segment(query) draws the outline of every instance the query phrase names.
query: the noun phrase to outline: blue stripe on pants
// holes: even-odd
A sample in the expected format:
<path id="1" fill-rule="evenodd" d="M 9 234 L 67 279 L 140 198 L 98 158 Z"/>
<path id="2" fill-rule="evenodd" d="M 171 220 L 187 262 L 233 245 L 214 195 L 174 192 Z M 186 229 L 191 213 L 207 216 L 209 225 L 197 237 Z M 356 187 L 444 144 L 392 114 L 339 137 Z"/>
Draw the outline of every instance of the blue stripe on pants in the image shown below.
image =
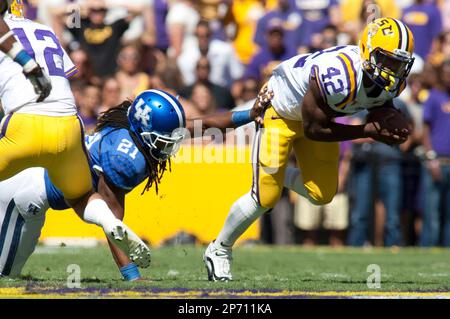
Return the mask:
<path id="1" fill-rule="evenodd" d="M 14 200 L 11 200 L 6 210 L 5 218 L 4 218 L 0 232 L 0 257 L 3 250 L 3 248 L 9 225 L 13 209 L 15 208 L 15 204 Z"/>
<path id="2" fill-rule="evenodd" d="M 9 275 L 11 271 L 12 267 L 18 248 L 20 241 L 22 229 L 25 222 L 24 218 L 19 213 L 18 215 L 14 229 L 13 237 L 5 266 L 2 273 L 4 275 Z"/>
<path id="3" fill-rule="evenodd" d="M 0 139 L 4 137 L 5 135 L 6 137 L 6 133 L 9 122 L 11 118 L 12 114 L 8 114 L 4 120 L 2 128 L 1 126 Z"/>

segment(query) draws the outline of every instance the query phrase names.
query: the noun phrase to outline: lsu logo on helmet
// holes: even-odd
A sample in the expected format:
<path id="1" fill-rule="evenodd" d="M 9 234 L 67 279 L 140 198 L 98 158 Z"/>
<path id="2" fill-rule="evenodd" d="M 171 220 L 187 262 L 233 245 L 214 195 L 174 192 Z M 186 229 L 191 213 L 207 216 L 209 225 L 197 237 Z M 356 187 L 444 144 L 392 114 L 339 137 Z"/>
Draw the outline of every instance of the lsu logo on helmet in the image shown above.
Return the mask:
<path id="1" fill-rule="evenodd" d="M 19 18 L 23 18 L 24 16 L 24 4 L 23 0 L 1 0 L 0 5 L 0 14 L 3 15 L 8 11 L 14 16 Z"/>
<path id="2" fill-rule="evenodd" d="M 359 44 L 364 72 L 378 85 L 389 92 L 398 94 L 405 88 L 405 80 L 409 73 L 414 62 L 413 52 L 414 50 L 414 39 L 412 34 L 408 27 L 401 21 L 391 18 L 379 18 L 368 24 L 364 30 Z"/>
<path id="3" fill-rule="evenodd" d="M 10 6 L 11 14 L 15 16 L 15 17 L 22 18 L 24 17 L 24 5 L 23 0 L 13 0 Z"/>

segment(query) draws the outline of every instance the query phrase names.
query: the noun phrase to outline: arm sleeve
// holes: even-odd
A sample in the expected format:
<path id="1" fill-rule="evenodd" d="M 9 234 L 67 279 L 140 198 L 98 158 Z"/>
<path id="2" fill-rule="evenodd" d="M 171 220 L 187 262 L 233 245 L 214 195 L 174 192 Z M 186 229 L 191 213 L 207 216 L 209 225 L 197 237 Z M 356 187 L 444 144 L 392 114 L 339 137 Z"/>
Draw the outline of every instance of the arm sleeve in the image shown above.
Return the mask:
<path id="1" fill-rule="evenodd" d="M 63 48 L 63 58 L 64 70 L 66 77 L 66 78 L 70 78 L 75 75 L 78 71 L 77 67 L 74 64 L 67 53 Z"/>

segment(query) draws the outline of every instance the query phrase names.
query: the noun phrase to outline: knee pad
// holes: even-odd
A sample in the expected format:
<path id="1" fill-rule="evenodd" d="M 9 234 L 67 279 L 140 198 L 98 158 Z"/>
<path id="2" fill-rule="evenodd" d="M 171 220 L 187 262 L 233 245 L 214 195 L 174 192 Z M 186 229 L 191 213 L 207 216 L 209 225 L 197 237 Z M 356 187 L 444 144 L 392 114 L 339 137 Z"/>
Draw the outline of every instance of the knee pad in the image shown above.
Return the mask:
<path id="1" fill-rule="evenodd" d="M 308 185 L 308 183 L 305 185 L 308 191 L 308 198 L 311 203 L 315 205 L 325 205 L 331 202 L 333 199 L 337 191 L 337 186 L 333 189 L 322 188 L 322 189 L 318 188 L 317 185 Z"/>
<path id="2" fill-rule="evenodd" d="M 274 182 L 273 178 L 269 175 L 270 176 L 262 177 L 259 183 L 259 191 L 258 189 L 259 198 L 258 196 L 260 206 L 269 209 L 274 208 L 281 196 L 282 192 L 282 186 Z"/>

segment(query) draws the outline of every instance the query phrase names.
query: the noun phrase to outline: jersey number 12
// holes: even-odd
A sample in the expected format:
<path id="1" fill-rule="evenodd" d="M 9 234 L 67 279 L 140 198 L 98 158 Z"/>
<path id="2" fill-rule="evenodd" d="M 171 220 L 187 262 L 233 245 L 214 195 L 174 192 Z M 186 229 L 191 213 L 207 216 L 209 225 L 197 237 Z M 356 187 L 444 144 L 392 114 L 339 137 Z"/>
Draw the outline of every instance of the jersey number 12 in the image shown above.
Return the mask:
<path id="1" fill-rule="evenodd" d="M 65 73 L 63 68 L 56 65 L 54 57 L 55 55 L 63 58 L 64 52 L 56 36 L 52 32 L 48 30 L 36 29 L 34 33 L 36 40 L 41 41 L 45 41 L 50 40 L 57 47 L 45 47 L 43 53 L 49 74 L 51 76 L 58 76 L 65 77 Z M 32 57 L 36 59 L 34 50 L 29 39 L 28 39 L 24 29 L 20 28 L 14 28 L 13 30 L 19 39 L 27 53 Z"/>

